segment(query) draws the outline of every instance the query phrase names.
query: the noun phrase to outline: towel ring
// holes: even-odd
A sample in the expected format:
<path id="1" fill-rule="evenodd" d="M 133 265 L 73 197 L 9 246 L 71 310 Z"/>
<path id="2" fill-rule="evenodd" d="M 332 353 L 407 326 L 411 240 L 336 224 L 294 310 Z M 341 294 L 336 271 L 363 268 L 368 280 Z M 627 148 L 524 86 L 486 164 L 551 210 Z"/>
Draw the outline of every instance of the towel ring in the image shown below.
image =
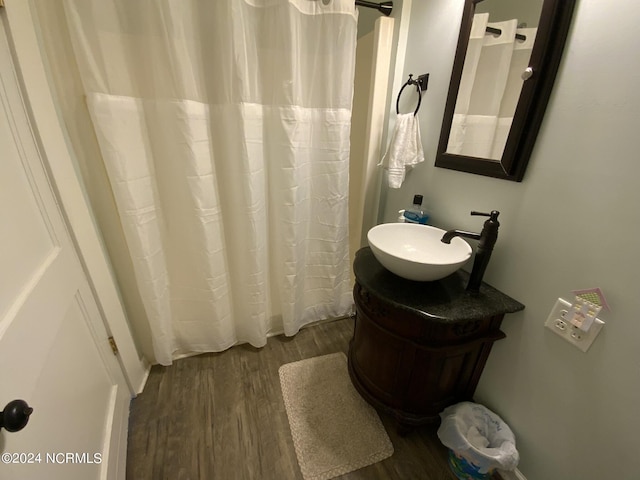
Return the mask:
<path id="1" fill-rule="evenodd" d="M 419 98 L 418 99 L 418 103 L 414 113 L 414 117 L 416 115 L 420 107 L 421 101 L 421 87 L 418 81 L 412 79 L 413 75 L 409 73 L 409 78 L 403 86 L 400 91 L 397 98 L 396 107 L 396 111 L 399 115 L 399 105 L 400 97 L 404 89 L 409 85 L 416 85 L 417 90 Z"/>

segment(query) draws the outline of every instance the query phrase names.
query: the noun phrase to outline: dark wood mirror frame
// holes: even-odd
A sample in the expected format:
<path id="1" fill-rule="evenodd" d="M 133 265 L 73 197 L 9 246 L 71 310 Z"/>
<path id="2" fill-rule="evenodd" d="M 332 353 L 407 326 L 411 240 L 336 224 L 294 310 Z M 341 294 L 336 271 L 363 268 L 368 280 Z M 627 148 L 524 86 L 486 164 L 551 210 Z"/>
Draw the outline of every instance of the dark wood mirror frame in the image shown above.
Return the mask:
<path id="1" fill-rule="evenodd" d="M 571 21 L 575 0 L 544 0 L 538 29 L 529 64 L 533 71 L 533 76 L 524 82 L 502 158 L 500 161 L 446 153 L 450 131 L 476 4 L 483 0 L 465 0 L 465 4 L 451 79 L 442 126 L 435 166 L 514 181 L 522 181 L 544 114 L 553 86 Z"/>

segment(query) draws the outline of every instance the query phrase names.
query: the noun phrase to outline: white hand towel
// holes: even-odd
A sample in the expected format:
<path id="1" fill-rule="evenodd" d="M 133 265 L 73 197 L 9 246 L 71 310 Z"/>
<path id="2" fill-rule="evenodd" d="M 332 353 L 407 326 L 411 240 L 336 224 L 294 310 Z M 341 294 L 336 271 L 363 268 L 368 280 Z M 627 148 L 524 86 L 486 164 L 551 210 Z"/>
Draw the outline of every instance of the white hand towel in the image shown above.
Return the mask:
<path id="1" fill-rule="evenodd" d="M 396 125 L 387 151 L 379 165 L 383 165 L 388 171 L 388 184 L 390 188 L 400 188 L 404 180 L 405 176 L 406 167 L 410 167 L 424 161 L 424 157 L 419 127 L 418 117 L 412 113 L 397 114 Z"/>

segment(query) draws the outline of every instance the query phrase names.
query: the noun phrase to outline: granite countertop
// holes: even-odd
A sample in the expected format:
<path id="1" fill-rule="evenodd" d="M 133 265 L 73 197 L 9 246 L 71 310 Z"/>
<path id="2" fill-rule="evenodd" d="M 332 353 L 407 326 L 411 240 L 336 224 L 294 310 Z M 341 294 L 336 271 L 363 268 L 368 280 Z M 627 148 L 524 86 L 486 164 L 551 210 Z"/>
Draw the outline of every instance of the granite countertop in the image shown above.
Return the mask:
<path id="1" fill-rule="evenodd" d="M 357 251 L 353 267 L 357 283 L 377 296 L 397 308 L 410 310 L 429 319 L 447 323 L 457 321 L 481 318 L 515 312 L 525 309 L 524 305 L 483 282 L 478 293 L 467 292 L 465 289 L 469 276 L 467 272 L 460 270 L 441 280 L 430 282 L 422 282 L 407 280 L 397 276 L 384 268 L 377 260 L 368 246 Z"/>

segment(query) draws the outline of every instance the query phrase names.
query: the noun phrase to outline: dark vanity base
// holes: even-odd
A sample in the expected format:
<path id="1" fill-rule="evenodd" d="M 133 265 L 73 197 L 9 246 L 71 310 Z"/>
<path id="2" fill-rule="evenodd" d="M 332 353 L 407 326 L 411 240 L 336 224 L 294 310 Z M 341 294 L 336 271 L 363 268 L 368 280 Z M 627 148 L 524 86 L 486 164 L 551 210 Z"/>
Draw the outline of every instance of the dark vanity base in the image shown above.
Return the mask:
<path id="1" fill-rule="evenodd" d="M 467 273 L 459 273 L 438 282 L 412 282 L 401 279 L 381 268 L 368 249 L 359 250 L 354 267 L 357 280 L 354 290 L 356 309 L 356 320 L 348 356 L 349 373 L 356 390 L 374 407 L 393 416 L 404 429 L 437 421 L 439 413 L 447 406 L 466 400 L 471 400 L 494 342 L 506 336 L 499 328 L 506 312 L 521 310 L 524 306 L 484 284 L 479 294 L 469 294 L 463 289 Z M 488 306 L 494 296 L 501 296 L 498 309 Z M 402 302 L 398 304 L 397 297 L 407 296 Z M 393 290 L 402 292 L 396 295 Z"/>

